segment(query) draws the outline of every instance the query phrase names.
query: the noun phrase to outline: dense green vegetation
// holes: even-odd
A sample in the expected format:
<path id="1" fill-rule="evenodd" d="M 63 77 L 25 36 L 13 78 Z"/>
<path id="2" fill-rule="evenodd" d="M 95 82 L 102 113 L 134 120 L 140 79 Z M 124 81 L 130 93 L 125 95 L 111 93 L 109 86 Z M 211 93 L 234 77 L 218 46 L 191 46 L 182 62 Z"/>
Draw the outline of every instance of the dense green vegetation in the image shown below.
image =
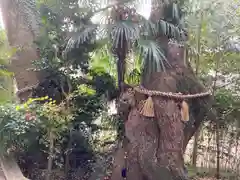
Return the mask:
<path id="1" fill-rule="evenodd" d="M 11 75 L 11 71 L 10 73 L 7 69 L 7 65 L 9 64 L 9 59 L 15 52 L 15 50 L 8 47 L 8 45 L 5 32 L 3 31 L 5 30 L 1 30 L 0 33 L 0 72 L 0 91 L 1 95 L 0 100 L 1 103 L 6 102 L 12 99 L 13 95 L 13 85 Z"/>
<path id="2" fill-rule="evenodd" d="M 34 66 L 34 71 L 41 72 L 40 84 L 32 91 L 32 97 L 25 102 L 21 104 L 13 99 L 13 81 L 8 63 L 18 47 L 9 47 L 5 35 L 5 31 L 15 33 L 7 29 L 1 32 L 0 57 L 0 149 L 3 154 L 13 154 L 19 161 L 20 166 L 26 175 L 31 179 L 57 179 L 61 177 L 67 179 L 87 179 L 94 180 L 105 175 L 111 167 L 111 161 L 112 153 L 122 139 L 124 132 L 123 126 L 124 122 L 116 113 L 109 112 L 110 108 L 115 108 L 115 103 L 122 90 L 120 84 L 124 82 L 137 86 L 140 82 L 149 81 L 153 72 L 165 71 L 169 66 L 166 43 L 162 37 L 166 37 L 186 48 L 184 61 L 190 63 L 196 75 L 206 88 L 212 90 L 213 98 L 214 119 L 206 118 L 195 134 L 193 148 L 185 152 L 192 154 L 190 159 L 185 162 L 191 166 L 189 174 L 197 167 L 202 166 L 199 156 L 204 157 L 204 153 L 214 157 L 205 161 L 210 163 L 204 166 L 202 176 L 222 175 L 226 170 L 234 178 L 239 179 L 239 154 L 240 104 L 239 88 L 240 58 L 239 30 L 240 14 L 240 4 L 236 1 L 202 1 L 196 0 L 169 2 L 163 2 L 166 8 L 164 16 L 157 19 L 152 14 L 149 19 L 135 12 L 131 5 L 136 5 L 137 1 L 130 1 L 122 2 L 110 11 L 111 1 L 107 3 L 108 8 L 104 8 L 100 2 L 87 0 L 78 4 L 78 0 L 40 1 L 12 1 L 12 5 L 20 9 L 19 13 L 25 18 L 24 22 L 36 38 L 33 45 L 37 47 L 38 59 L 31 59 Z M 206 143 L 203 139 L 206 131 L 209 137 Z M 93 21 L 93 17 L 100 17 L 101 22 Z M 204 173 L 208 170 L 215 173 Z M 119 16 L 123 14 L 127 16 L 123 18 Z M 200 175 L 193 172 L 194 177 Z"/>

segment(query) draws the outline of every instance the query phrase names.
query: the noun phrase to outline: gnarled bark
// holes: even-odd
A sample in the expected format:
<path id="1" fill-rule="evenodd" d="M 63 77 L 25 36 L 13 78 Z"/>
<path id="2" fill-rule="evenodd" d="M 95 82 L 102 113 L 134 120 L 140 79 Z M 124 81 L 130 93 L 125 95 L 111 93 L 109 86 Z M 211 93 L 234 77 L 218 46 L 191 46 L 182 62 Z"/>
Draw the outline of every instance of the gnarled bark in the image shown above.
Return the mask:
<path id="1" fill-rule="evenodd" d="M 183 153 L 188 142 L 206 115 L 210 107 L 209 103 L 209 98 L 193 99 L 188 101 L 190 108 L 190 121 L 186 124 L 181 121 L 181 117 L 179 103 L 177 100 L 165 98 L 158 96 L 153 96 L 155 114 L 155 118 L 147 118 L 140 115 L 137 105 L 138 105 L 140 101 L 146 99 L 146 97 L 137 93 L 134 96 L 126 95 L 127 91 L 121 95 L 124 97 L 124 106 L 120 110 L 129 113 L 127 121 L 125 123 L 125 137 L 129 140 L 129 144 L 125 146 L 123 151 L 131 153 L 125 161 L 122 153 L 118 153 L 114 164 L 119 164 L 118 168 L 113 168 L 112 180 L 122 179 L 121 174 L 121 169 L 125 167 L 125 162 L 127 165 L 127 179 L 136 179 L 153 180 L 158 179 L 169 180 L 186 179 L 184 171 L 184 166 Z M 191 94 L 200 93 L 205 91 L 204 87 L 199 83 L 192 70 L 184 62 L 182 48 L 172 44 L 169 49 L 168 59 L 172 66 L 167 71 L 153 74 L 150 81 L 143 82 L 143 86 L 147 89 L 174 93 L 181 92 L 185 94 Z M 134 166 L 127 163 L 134 162 Z M 133 173 L 137 178 L 132 177 Z M 133 103 L 132 97 L 136 101 Z"/>
<path id="2" fill-rule="evenodd" d="M 129 145 L 123 149 L 129 154 L 127 159 L 122 161 L 126 161 L 127 177 L 131 179 L 135 177 L 138 179 L 153 180 L 161 178 L 166 179 L 170 179 L 174 176 L 179 177 L 184 177 L 183 168 L 183 160 L 182 156 L 183 138 L 184 135 L 183 130 L 184 125 L 179 117 L 181 117 L 178 103 L 173 100 L 164 99 L 160 97 L 154 97 L 155 118 L 147 118 L 140 115 L 139 111 L 136 107 L 131 110 L 125 125 L 126 138 L 129 140 Z M 125 168 L 123 167 L 114 169 L 112 177 L 113 180 L 117 179 L 121 179 L 121 168 Z M 171 84 L 173 79 L 169 78 L 170 79 L 163 79 L 161 87 L 167 87 Z M 116 161 L 116 164 L 124 164 Z M 144 99 L 135 99 L 139 101 Z M 139 171 L 135 171 L 138 167 Z M 133 161 L 134 166 L 131 166 Z"/>

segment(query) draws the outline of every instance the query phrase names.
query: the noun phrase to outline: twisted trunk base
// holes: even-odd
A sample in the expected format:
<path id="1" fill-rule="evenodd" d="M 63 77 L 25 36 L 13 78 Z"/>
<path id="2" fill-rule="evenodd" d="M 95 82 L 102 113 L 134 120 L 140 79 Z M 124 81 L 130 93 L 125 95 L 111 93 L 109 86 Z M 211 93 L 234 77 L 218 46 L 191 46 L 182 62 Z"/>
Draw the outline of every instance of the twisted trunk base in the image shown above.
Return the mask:
<path id="1" fill-rule="evenodd" d="M 137 107 L 130 112 L 128 120 L 125 124 L 126 137 L 128 138 L 129 142 L 123 148 L 119 149 L 115 156 L 115 158 L 111 180 L 122 180 L 122 170 L 127 169 L 126 176 L 126 180 L 154 180 L 159 179 L 168 180 L 185 179 L 184 174 L 183 164 L 182 149 L 183 142 L 181 137 L 183 137 L 183 126 L 182 122 L 177 123 L 179 119 L 178 116 L 180 117 L 180 112 L 177 105 L 174 101 L 168 102 L 164 100 L 161 100 L 162 107 L 171 108 L 170 114 L 166 113 L 160 113 L 164 115 L 162 116 L 158 115 L 159 119 L 152 119 L 146 118 L 140 115 Z M 170 132 L 168 128 L 175 128 L 174 132 Z M 127 155 L 126 159 L 123 157 Z M 173 114 L 175 110 L 176 114 Z M 162 128 L 159 130 L 159 126 Z M 171 123 L 176 122 L 177 124 Z M 165 120 L 161 119 L 164 118 Z"/>

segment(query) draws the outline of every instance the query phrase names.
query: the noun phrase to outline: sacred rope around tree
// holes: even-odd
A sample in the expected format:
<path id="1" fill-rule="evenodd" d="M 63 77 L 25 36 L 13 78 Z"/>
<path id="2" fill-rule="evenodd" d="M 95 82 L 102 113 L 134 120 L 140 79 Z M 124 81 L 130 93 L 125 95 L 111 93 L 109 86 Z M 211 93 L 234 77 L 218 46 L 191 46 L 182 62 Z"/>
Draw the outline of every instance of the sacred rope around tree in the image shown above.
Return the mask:
<path id="1" fill-rule="evenodd" d="M 176 93 L 168 92 L 164 92 L 152 90 L 145 89 L 145 88 L 141 86 L 137 86 L 133 88 L 135 89 L 134 90 L 140 93 L 150 96 L 159 96 L 171 98 L 178 99 L 191 99 L 196 98 L 203 97 L 211 95 L 211 91 L 203 92 L 204 93 L 188 94 Z"/>
<path id="2" fill-rule="evenodd" d="M 129 94 L 129 97 L 132 97 L 135 93 L 136 92 L 147 95 L 148 96 L 147 100 L 141 101 L 140 104 L 140 114 L 147 117 L 154 117 L 154 106 L 152 98 L 152 96 L 159 96 L 176 99 L 182 101 L 181 108 L 181 112 L 182 120 L 184 121 L 188 121 L 189 119 L 189 113 L 188 104 L 183 100 L 188 99 L 190 99 L 203 97 L 211 95 L 211 92 L 209 91 L 201 93 L 191 94 L 174 93 L 170 92 L 164 92 L 152 90 L 149 90 L 141 86 L 135 86 L 137 87 L 132 87 L 127 89 L 127 91 L 123 92 Z M 121 176 L 123 180 L 127 180 L 127 172 L 129 167 L 128 166 L 127 162 L 128 156 L 127 157 L 128 153 L 126 147 L 122 146 L 125 150 L 124 153 L 124 164 L 121 170 Z M 106 176 L 105 178 L 104 176 L 104 180 L 110 180 L 110 176 Z"/>
<path id="3" fill-rule="evenodd" d="M 137 86 L 127 90 L 127 94 L 128 92 L 131 98 L 131 95 L 134 95 L 135 91 L 142 94 L 148 95 L 148 99 L 143 102 L 144 103 L 141 109 L 140 114 L 141 114 L 147 117 L 154 117 L 154 106 L 152 98 L 152 96 L 159 96 L 176 99 L 178 100 L 182 100 L 182 108 L 181 113 L 182 117 L 185 116 L 188 118 L 189 118 L 188 111 L 188 106 L 186 102 L 183 100 L 188 99 L 190 99 L 203 97 L 211 95 L 211 92 L 209 91 L 201 93 L 191 94 L 174 93 L 170 92 L 163 92 L 159 91 L 149 90 L 141 86 Z M 123 180 L 127 180 L 127 151 L 124 151 L 124 167 L 122 168 L 121 175 L 123 179 Z M 105 177 L 104 180 L 109 180 L 109 177 Z M 184 119 L 182 120 L 188 121 L 188 119 Z M 185 114 L 184 116 L 184 113 L 187 113 L 187 115 Z M 182 109 L 185 108 L 187 109 Z"/>
<path id="4" fill-rule="evenodd" d="M 144 115 L 146 117 L 153 117 L 155 116 L 154 111 L 154 106 L 152 98 L 152 96 L 159 96 L 176 99 L 178 100 L 182 100 L 182 105 L 181 112 L 183 121 L 188 121 L 189 119 L 188 106 L 186 102 L 183 100 L 188 99 L 190 99 L 203 97 L 211 95 L 211 92 L 209 91 L 201 93 L 191 94 L 174 93 L 170 92 L 164 92 L 153 90 L 149 90 L 145 88 L 142 86 L 135 86 L 137 87 L 133 87 L 133 94 L 135 90 L 137 92 L 138 92 L 142 94 L 148 95 L 148 98 L 143 102 L 143 106 L 141 107 L 140 114 Z"/>

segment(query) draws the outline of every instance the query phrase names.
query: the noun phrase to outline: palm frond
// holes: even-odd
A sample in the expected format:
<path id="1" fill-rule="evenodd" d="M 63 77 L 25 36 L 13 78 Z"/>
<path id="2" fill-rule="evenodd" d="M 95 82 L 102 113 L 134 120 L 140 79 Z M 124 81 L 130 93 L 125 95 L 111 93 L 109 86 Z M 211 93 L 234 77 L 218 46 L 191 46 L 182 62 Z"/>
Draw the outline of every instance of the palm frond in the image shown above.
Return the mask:
<path id="1" fill-rule="evenodd" d="M 108 29 L 110 33 L 111 41 L 112 39 L 113 47 L 115 48 L 119 47 L 120 44 L 121 49 L 124 45 L 124 41 L 128 43 L 134 42 L 136 40 L 140 38 L 140 29 L 138 25 L 138 24 L 127 21 L 119 21 L 115 23 L 114 24 L 109 26 Z"/>
<path id="2" fill-rule="evenodd" d="M 138 18 L 137 22 L 132 20 L 116 20 L 113 14 L 110 13 L 110 17 L 113 19 L 110 23 L 109 17 L 109 10 L 107 15 L 105 11 L 112 7 L 111 0 L 109 0 L 109 4 L 103 8 L 98 9 L 94 7 L 93 9 L 88 12 L 86 16 L 89 21 L 89 25 L 85 24 L 80 28 L 76 29 L 75 35 L 69 39 L 68 44 L 66 49 L 70 49 L 75 46 L 81 44 L 86 41 L 90 41 L 93 34 L 99 36 L 95 40 L 99 40 L 108 38 L 108 43 L 111 42 L 112 49 L 122 48 L 123 46 L 130 45 L 129 48 L 136 42 L 137 46 L 135 49 L 142 59 L 141 66 L 143 69 L 143 73 L 147 73 L 148 75 L 154 72 L 164 71 L 169 64 L 164 51 L 158 42 L 156 42 L 156 37 L 161 36 L 168 36 L 168 38 L 173 38 L 179 41 L 182 37 L 183 31 L 181 28 L 174 25 L 173 24 L 162 19 L 155 23 L 145 18 L 139 14 L 137 14 Z M 176 19 L 180 17 L 178 10 L 179 10 L 176 4 L 172 4 L 172 17 Z M 90 7 L 94 5 L 95 0 L 87 0 L 85 5 Z M 99 21 L 94 23 L 90 22 L 90 17 L 94 17 L 92 16 L 97 15 Z M 173 2 L 161 0 L 156 1 L 156 3 L 168 4 Z M 105 54 L 102 58 L 106 62 L 106 51 Z M 127 73 L 128 75 L 133 74 L 137 72 L 136 68 L 133 73 Z M 136 0 L 133 2 L 142 1 L 140 0 Z M 132 2 L 127 0 L 124 2 Z M 82 5 L 84 8 L 84 4 L 82 1 Z M 96 55 L 100 57 L 100 54 Z M 116 62 L 113 59 L 112 62 Z"/>
<path id="3" fill-rule="evenodd" d="M 95 14 L 101 20 L 94 25 L 90 25 L 88 28 L 86 25 L 84 30 L 76 31 L 77 36 L 71 37 L 68 44 L 68 48 L 75 44 L 81 43 L 89 39 L 89 37 L 94 30 L 98 29 L 98 35 L 100 31 L 100 33 L 106 35 L 106 32 L 110 36 L 114 46 L 121 45 L 123 40 L 133 40 L 139 39 L 140 35 L 140 27 L 146 27 L 146 32 L 150 32 L 154 35 L 160 35 L 158 34 L 167 35 L 179 39 L 181 33 L 179 28 L 161 19 L 157 24 L 154 24 L 148 20 L 147 20 L 142 17 L 139 19 L 141 20 L 139 24 L 135 23 L 131 21 L 118 21 L 112 24 L 109 24 L 109 18 L 104 11 L 105 11 L 117 4 L 131 2 L 134 0 L 116 1 L 109 0 L 104 4 L 108 4 L 104 7 L 96 10 L 95 8 L 89 11 L 85 17 L 90 20 Z M 89 0 L 85 1 L 80 1 L 80 5 L 84 7 L 85 5 L 90 7 L 100 3 L 99 1 L 93 0 Z M 177 6 L 173 6 L 176 7 L 174 16 L 178 16 Z M 158 1 L 155 3 L 169 3 L 164 1 Z"/>
<path id="4" fill-rule="evenodd" d="M 67 52 L 71 49 L 77 46 L 78 46 L 84 42 L 91 40 L 92 35 L 96 32 L 99 27 L 100 26 L 96 24 L 92 24 L 90 25 L 86 25 L 82 27 L 78 28 L 76 28 L 75 32 L 72 32 L 72 36 L 69 39 L 67 43 L 65 51 Z"/>
<path id="5" fill-rule="evenodd" d="M 178 41 L 184 38 L 184 36 L 183 29 L 182 29 L 179 27 L 177 27 L 170 23 L 166 21 L 161 19 L 156 23 L 154 23 L 149 20 L 147 20 L 141 21 L 142 25 L 142 30 L 144 33 L 144 35 L 159 36 L 167 36 L 174 39 Z"/>
<path id="6" fill-rule="evenodd" d="M 157 28 L 156 24 L 140 15 L 139 16 L 139 24 L 141 31 L 141 35 L 146 36 L 144 35 L 153 36 L 157 36 L 159 32 Z"/>
<path id="7" fill-rule="evenodd" d="M 139 25 L 143 34 L 144 35 L 148 34 L 150 36 L 167 36 L 177 40 L 184 38 L 184 35 L 182 27 L 184 25 L 178 26 L 176 26 L 171 23 L 168 22 L 168 21 L 161 19 L 156 22 L 156 23 L 149 20 L 145 18 L 139 14 L 138 15 L 140 19 L 139 24 Z"/>
<path id="8" fill-rule="evenodd" d="M 170 66 L 166 57 L 164 51 L 161 47 L 160 44 L 153 40 L 149 40 L 142 39 L 138 40 L 137 45 L 139 52 L 142 57 L 143 61 L 142 62 L 142 67 L 147 68 L 148 68 L 147 72 L 154 72 L 165 71 L 166 67 L 166 66 Z"/>
<path id="9" fill-rule="evenodd" d="M 179 8 L 177 4 L 175 3 L 173 3 L 172 8 L 172 18 L 179 19 L 180 19 Z"/>
<path id="10" fill-rule="evenodd" d="M 124 43 L 123 43 L 126 39 L 129 43 L 136 40 L 140 38 L 140 29 L 138 24 L 126 21 L 117 21 L 116 23 L 110 24 L 96 24 L 86 25 L 76 30 L 73 35 L 68 41 L 66 48 L 66 51 L 68 51 L 72 48 L 77 46 L 83 43 L 84 42 L 92 40 L 99 40 L 109 37 L 112 43 L 115 48 L 119 46 L 119 45 L 122 47 Z M 90 38 L 94 35 L 92 34 L 97 34 L 97 38 L 95 39 Z"/>

